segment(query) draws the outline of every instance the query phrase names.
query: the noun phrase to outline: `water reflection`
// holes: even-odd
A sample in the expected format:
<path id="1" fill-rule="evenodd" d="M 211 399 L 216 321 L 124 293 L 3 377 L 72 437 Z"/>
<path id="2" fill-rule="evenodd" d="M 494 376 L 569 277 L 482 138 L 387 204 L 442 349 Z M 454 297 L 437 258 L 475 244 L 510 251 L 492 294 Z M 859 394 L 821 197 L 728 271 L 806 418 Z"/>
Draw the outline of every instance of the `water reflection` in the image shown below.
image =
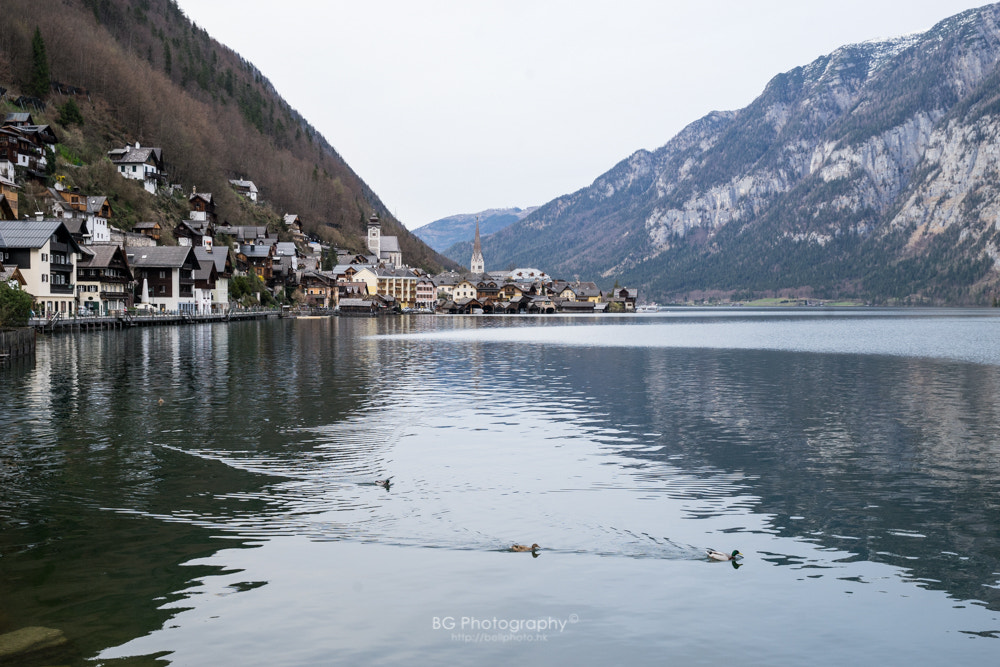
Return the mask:
<path id="1" fill-rule="evenodd" d="M 943 619 L 952 606 L 973 605 L 998 610 L 1000 460 L 997 456 L 1000 362 L 972 363 L 991 320 L 950 318 L 922 317 L 909 340 L 953 340 L 952 352 L 940 355 L 936 341 L 919 354 L 882 354 L 889 345 L 874 340 L 868 353 L 797 351 L 816 322 L 754 316 L 726 321 L 674 318 L 598 319 L 434 318 L 326 319 L 142 330 L 43 339 L 35 366 L 5 369 L 0 435 L 0 632 L 31 624 L 63 628 L 75 643 L 67 662 L 154 633 L 143 653 L 178 648 L 169 626 L 192 627 L 183 610 L 212 608 L 200 591 L 282 602 L 273 582 L 285 576 L 287 541 L 318 545 L 302 558 L 319 578 L 332 577 L 330 544 L 379 545 L 387 558 L 425 563 L 432 573 L 399 585 L 432 607 L 451 573 L 434 569 L 432 551 L 492 559 L 517 543 L 542 545 L 541 565 L 599 560 L 588 583 L 566 583 L 551 573 L 537 593 L 553 604 L 571 591 L 590 591 L 593 615 L 624 587 L 642 587 L 650 561 L 693 580 L 710 582 L 722 569 L 688 570 L 690 563 L 705 564 L 704 548 L 739 549 L 748 556 L 741 570 L 724 572 L 745 582 L 740 601 L 770 599 L 762 586 L 789 585 L 789 576 L 847 617 L 863 608 L 830 596 L 867 589 L 900 597 L 924 591 L 917 609 Z M 859 330 L 895 336 L 898 317 L 864 322 Z M 457 584 L 475 592 L 476 561 L 456 556 L 471 578 Z M 965 625 L 988 639 L 995 627 Z M 245 557 L 220 548 L 255 546 Z M 677 344 L 704 334 L 706 346 Z M 953 603 L 941 604 L 930 592 L 945 591 Z M 766 327 L 769 345 L 750 345 Z M 378 605 L 368 606 L 363 617 L 380 619 Z M 838 320 L 822 340 L 842 335 Z M 685 600 L 699 601 L 705 590 L 691 590 Z M 642 612 L 656 615 L 661 599 Z M 374 483 L 391 476 L 389 489 Z"/>

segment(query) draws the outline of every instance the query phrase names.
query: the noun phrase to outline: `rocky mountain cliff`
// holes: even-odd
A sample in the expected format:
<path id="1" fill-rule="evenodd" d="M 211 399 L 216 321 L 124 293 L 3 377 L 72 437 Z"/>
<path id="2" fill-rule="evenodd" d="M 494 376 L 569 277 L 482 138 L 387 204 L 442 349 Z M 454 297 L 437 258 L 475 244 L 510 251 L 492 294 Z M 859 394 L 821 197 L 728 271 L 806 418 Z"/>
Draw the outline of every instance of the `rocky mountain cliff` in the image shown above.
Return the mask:
<path id="1" fill-rule="evenodd" d="M 991 5 L 950 17 L 923 34 L 882 42 L 851 45 L 772 79 L 758 98 L 742 110 L 713 113 L 695 122 L 655 152 L 638 151 L 582 190 L 550 202 L 523 220 L 483 240 L 483 251 L 489 266 L 538 265 L 558 276 L 586 275 L 640 287 L 651 300 L 688 300 L 793 294 L 823 298 L 858 297 L 877 303 L 990 303 L 995 300 L 1000 272 L 1000 240 L 997 228 L 1000 187 L 1000 5 Z"/>

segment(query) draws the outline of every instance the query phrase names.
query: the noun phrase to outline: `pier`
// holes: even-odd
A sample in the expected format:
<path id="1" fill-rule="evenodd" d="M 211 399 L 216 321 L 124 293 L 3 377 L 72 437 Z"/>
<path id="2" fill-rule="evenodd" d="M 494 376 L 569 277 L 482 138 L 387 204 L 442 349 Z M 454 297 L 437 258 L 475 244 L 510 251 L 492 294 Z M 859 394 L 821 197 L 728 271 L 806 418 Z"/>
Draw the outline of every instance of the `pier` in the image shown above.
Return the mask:
<path id="1" fill-rule="evenodd" d="M 150 326 L 217 323 L 236 321 L 269 319 L 279 317 L 279 310 L 231 310 L 224 313 L 196 313 L 126 312 L 97 316 L 83 315 L 69 316 L 59 313 L 46 317 L 30 318 L 29 324 L 36 332 L 49 333 L 111 329 L 122 329 L 140 326 Z"/>

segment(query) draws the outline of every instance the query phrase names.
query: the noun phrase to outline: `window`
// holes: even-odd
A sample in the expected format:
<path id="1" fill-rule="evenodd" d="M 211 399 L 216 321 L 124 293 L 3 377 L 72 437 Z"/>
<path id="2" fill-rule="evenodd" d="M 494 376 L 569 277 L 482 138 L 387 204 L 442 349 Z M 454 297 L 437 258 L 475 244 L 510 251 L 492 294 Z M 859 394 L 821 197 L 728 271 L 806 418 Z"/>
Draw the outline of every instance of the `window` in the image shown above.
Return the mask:
<path id="1" fill-rule="evenodd" d="M 47 253 L 41 253 L 41 261 L 44 262 L 45 262 L 49 261 Z"/>
<path id="2" fill-rule="evenodd" d="M 48 282 L 48 278 L 49 278 L 48 274 L 42 274 L 41 278 L 43 283 L 44 283 Z"/>
<path id="3" fill-rule="evenodd" d="M 166 277 L 165 272 L 166 271 L 160 270 L 159 273 L 159 277 L 160 279 L 164 279 Z"/>
<path id="4" fill-rule="evenodd" d="M 165 294 L 165 287 L 164 285 L 160 285 L 158 289 L 159 294 Z"/>

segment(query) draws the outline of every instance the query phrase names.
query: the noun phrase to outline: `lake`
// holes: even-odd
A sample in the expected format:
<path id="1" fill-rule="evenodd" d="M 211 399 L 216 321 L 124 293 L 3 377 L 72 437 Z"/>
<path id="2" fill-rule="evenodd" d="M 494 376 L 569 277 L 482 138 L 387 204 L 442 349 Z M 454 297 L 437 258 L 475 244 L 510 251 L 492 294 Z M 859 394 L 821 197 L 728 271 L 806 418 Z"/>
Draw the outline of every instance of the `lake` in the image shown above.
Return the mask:
<path id="1" fill-rule="evenodd" d="M 1000 650 L 1000 313 L 989 310 L 806 310 L 681 309 L 649 315 L 581 317 L 402 317 L 298 319 L 41 336 L 34 361 L 0 367 L 0 634 L 36 625 L 63 631 L 66 645 L 2 665 L 185 665 L 476 664 L 702 665 L 993 664 Z M 706 548 L 743 552 L 738 565 L 706 559 Z M 541 545 L 537 554 L 510 552 L 513 543 Z"/>

